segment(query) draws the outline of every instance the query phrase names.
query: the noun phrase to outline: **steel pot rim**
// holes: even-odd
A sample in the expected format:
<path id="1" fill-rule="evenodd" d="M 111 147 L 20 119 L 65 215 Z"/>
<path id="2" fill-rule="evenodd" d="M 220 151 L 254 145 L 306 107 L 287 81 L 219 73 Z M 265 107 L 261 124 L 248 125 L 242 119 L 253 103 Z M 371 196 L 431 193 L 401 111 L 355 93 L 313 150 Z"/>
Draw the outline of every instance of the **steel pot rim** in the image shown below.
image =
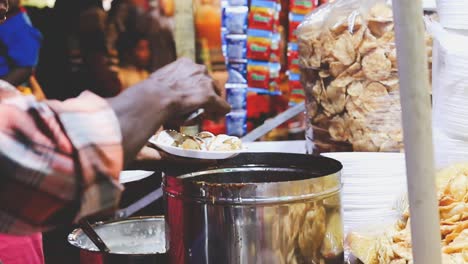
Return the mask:
<path id="1" fill-rule="evenodd" d="M 78 237 L 84 233 L 80 228 L 76 228 L 67 236 L 67 240 L 69 244 L 75 247 L 81 251 L 86 251 L 92 253 L 105 255 L 124 256 L 133 256 L 137 257 L 142 256 L 146 256 L 163 255 L 167 254 L 169 249 L 166 249 L 166 252 L 162 253 L 152 253 L 134 254 L 114 252 L 107 253 L 96 250 L 89 249 L 81 247 L 78 243 Z M 97 222 L 91 225 L 94 228 L 106 225 L 109 226 L 124 222 L 136 222 L 157 220 L 165 223 L 165 216 L 161 215 L 155 216 L 148 216 L 130 217 L 132 218 L 114 220 L 104 221 Z M 166 236 L 163 237 L 166 239 Z"/>

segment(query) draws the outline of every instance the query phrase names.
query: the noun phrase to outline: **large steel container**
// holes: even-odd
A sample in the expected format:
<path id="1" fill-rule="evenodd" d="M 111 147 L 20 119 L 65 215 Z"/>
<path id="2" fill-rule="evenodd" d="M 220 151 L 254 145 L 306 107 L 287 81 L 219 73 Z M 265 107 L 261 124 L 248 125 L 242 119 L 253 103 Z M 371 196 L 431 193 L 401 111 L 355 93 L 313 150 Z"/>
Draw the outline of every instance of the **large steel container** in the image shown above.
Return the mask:
<path id="1" fill-rule="evenodd" d="M 171 171 L 166 171 L 163 182 L 166 206 L 166 219 L 169 229 L 170 248 L 169 255 L 170 263 L 211 263 L 215 264 L 296 263 L 343 263 L 343 232 L 340 193 L 341 188 L 340 173 L 342 166 L 339 162 L 328 158 L 295 154 L 271 153 L 246 153 L 229 160 L 219 162 L 216 166 L 203 169 L 183 168 Z"/>

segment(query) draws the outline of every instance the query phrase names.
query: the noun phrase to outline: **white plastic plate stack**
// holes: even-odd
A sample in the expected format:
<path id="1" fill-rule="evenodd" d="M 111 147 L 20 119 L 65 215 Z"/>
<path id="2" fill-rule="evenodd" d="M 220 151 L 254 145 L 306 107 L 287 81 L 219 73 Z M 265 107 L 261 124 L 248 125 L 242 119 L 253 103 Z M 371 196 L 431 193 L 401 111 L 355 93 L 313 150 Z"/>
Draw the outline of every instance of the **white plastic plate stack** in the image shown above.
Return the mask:
<path id="1" fill-rule="evenodd" d="M 342 196 L 342 203 L 344 211 L 344 222 L 345 234 L 353 230 L 372 225 L 379 227 L 386 224 L 392 224 L 401 215 L 401 208 L 397 208 L 397 203 L 405 194 L 407 189 L 406 180 L 406 171 L 404 154 L 400 153 L 325 153 L 323 155 L 340 161 L 343 165 L 342 181 L 343 185 Z"/>
<path id="2" fill-rule="evenodd" d="M 432 34 L 435 41 L 433 69 L 433 111 L 434 141 L 436 161 L 436 166 L 439 168 L 444 167 L 454 162 L 466 161 L 468 152 L 468 51 L 466 48 L 468 45 L 468 34 L 463 33 L 463 30 L 451 30 L 444 27 L 436 22 L 427 21 L 428 30 Z M 468 15 L 468 0 L 465 8 Z"/>
<path id="3" fill-rule="evenodd" d="M 457 29 L 468 29 L 468 19 L 466 19 L 468 16 L 468 1 L 464 0 L 437 0 L 437 11 L 439 15 L 441 24 L 446 28 Z"/>

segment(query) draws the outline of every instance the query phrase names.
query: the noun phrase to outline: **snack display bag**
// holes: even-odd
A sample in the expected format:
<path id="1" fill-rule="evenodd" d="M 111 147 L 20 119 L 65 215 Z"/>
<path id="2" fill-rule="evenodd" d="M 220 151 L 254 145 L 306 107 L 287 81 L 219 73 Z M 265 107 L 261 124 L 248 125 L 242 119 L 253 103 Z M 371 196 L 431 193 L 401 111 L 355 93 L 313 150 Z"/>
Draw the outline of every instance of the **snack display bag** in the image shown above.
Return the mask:
<path id="1" fill-rule="evenodd" d="M 246 110 L 247 98 L 247 85 L 243 84 L 231 84 L 229 83 L 225 85 L 226 91 L 226 95 L 228 103 L 230 104 L 233 110 Z"/>
<path id="2" fill-rule="evenodd" d="M 298 47 L 297 43 L 289 43 L 288 46 L 288 67 L 290 72 L 293 73 L 299 73 L 300 71 L 299 56 Z"/>
<path id="3" fill-rule="evenodd" d="M 226 117 L 226 126 L 227 134 L 231 136 L 236 136 L 240 137 L 246 134 L 247 130 L 247 111 L 243 110 L 239 110 L 241 111 L 233 111 L 227 114 Z"/>
<path id="4" fill-rule="evenodd" d="M 308 143 L 308 152 L 313 153 L 340 151 L 397 152 L 403 150 L 403 140 L 401 122 L 401 109 L 399 99 L 399 85 L 395 39 L 392 9 L 384 0 L 338 0 L 318 8 L 305 18 L 297 30 L 301 71 L 301 78 L 307 101 L 308 127 L 306 135 Z M 427 37 L 428 56 L 432 55 L 430 38 Z"/>
<path id="5" fill-rule="evenodd" d="M 247 71 L 247 78 L 248 86 L 251 88 L 259 88 L 268 90 L 269 85 L 270 81 L 270 65 L 268 62 L 258 61 L 250 61 L 248 62 Z"/>
<path id="6" fill-rule="evenodd" d="M 280 91 L 280 89 L 279 85 L 281 81 L 280 79 L 281 65 L 280 63 L 272 62 L 270 62 L 268 68 L 269 66 L 269 79 L 270 77 L 269 84 L 269 90 L 273 92 L 278 91 Z"/>
<path id="7" fill-rule="evenodd" d="M 272 39 L 273 33 L 269 31 L 261 30 L 249 29 L 247 39 L 247 59 L 269 61 L 271 54 L 272 43 Z"/>
<path id="8" fill-rule="evenodd" d="M 273 31 L 275 25 L 275 21 L 277 21 L 279 16 L 278 7 L 277 3 L 275 1 L 253 0 L 250 6 L 249 19 L 249 28 L 254 29 L 258 29 L 262 30 Z"/>
<path id="9" fill-rule="evenodd" d="M 281 34 L 279 33 L 273 33 L 272 35 L 271 42 L 271 46 L 270 47 L 271 49 L 270 60 L 268 61 L 273 62 L 280 62 L 281 58 L 281 48 L 280 50 Z"/>
<path id="10" fill-rule="evenodd" d="M 296 31 L 301 22 L 305 19 L 305 16 L 300 14 L 290 13 L 289 16 L 289 35 L 288 37 L 290 42 L 296 42 L 297 40 L 297 38 Z"/>
<path id="11" fill-rule="evenodd" d="M 233 60 L 241 60 L 245 59 L 246 55 L 247 37 L 246 35 L 238 35 L 228 34 L 230 35 L 226 35 L 226 56 L 228 61 Z"/>
<path id="12" fill-rule="evenodd" d="M 248 4 L 248 0 L 225 0 L 229 6 L 247 6 Z"/>
<path id="13" fill-rule="evenodd" d="M 306 15 L 308 13 L 319 5 L 318 0 L 290 0 L 289 4 L 290 6 L 290 12 L 298 14 Z"/>
<path id="14" fill-rule="evenodd" d="M 223 26 L 229 34 L 245 34 L 247 29 L 247 19 L 249 11 L 247 6 L 231 6 L 223 8 Z"/>
<path id="15" fill-rule="evenodd" d="M 228 83 L 245 84 L 247 83 L 247 60 L 242 60 L 238 61 L 231 61 L 227 63 L 227 68 L 229 77 L 228 78 Z"/>

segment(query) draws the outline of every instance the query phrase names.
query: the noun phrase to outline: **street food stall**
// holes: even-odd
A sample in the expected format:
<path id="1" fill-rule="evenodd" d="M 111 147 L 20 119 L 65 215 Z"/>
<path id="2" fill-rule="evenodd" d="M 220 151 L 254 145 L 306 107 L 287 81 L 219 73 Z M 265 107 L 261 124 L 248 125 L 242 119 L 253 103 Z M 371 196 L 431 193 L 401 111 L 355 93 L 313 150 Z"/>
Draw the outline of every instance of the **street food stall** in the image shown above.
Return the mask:
<path id="1" fill-rule="evenodd" d="M 203 40 L 205 51 L 200 53 L 193 42 L 188 42 L 185 37 L 196 38 L 190 29 L 201 25 L 185 16 L 201 11 L 216 15 L 211 1 L 202 1 L 192 9 L 175 0 L 175 21 L 184 21 L 184 27 L 174 30 L 179 55 L 196 57 L 196 51 L 210 71 L 225 67 L 225 93 L 234 110 L 226 116 L 224 129 L 199 120 L 202 109 L 188 120 L 193 121 L 179 131 L 163 130 L 149 140 L 151 145 L 174 156 L 204 161 L 181 167 L 165 166 L 157 168 L 143 166 L 122 172 L 121 181 L 133 195 L 112 219 L 79 228 L 70 233 L 67 241 L 79 250 L 81 263 L 360 263 L 368 264 L 431 263 L 457 264 L 468 263 L 468 168 L 463 152 L 466 138 L 456 132 L 468 125 L 462 112 L 464 105 L 463 59 L 468 58 L 463 49 L 447 40 L 468 41 L 462 21 L 446 15 L 461 7 L 468 13 L 468 5 L 450 5 L 448 1 L 437 1 L 442 10 L 440 23 L 432 16 L 424 16 L 422 1 L 339 0 L 322 3 L 315 1 L 259 1 L 228 0 L 219 2 L 219 21 L 220 47 L 224 65 L 208 60 L 210 54 L 217 58 L 216 44 L 209 45 Z M 249 113 L 255 112 L 257 96 L 267 96 L 270 104 L 285 95 L 286 105 L 258 123 Z M 272 132 L 282 128 L 306 134 L 302 140 L 262 141 L 274 137 Z M 448 143 L 459 156 L 446 156 Z M 431 2 L 425 11 L 432 15 L 436 7 Z M 160 206 L 140 212 L 157 200 Z M 142 185 L 146 187 L 147 193 L 138 193 Z M 433 126 L 436 143 L 433 148 Z M 443 112 L 450 117 L 440 119 Z M 461 74 L 451 76 L 451 70 Z M 431 93 L 434 103 L 431 109 Z"/>

